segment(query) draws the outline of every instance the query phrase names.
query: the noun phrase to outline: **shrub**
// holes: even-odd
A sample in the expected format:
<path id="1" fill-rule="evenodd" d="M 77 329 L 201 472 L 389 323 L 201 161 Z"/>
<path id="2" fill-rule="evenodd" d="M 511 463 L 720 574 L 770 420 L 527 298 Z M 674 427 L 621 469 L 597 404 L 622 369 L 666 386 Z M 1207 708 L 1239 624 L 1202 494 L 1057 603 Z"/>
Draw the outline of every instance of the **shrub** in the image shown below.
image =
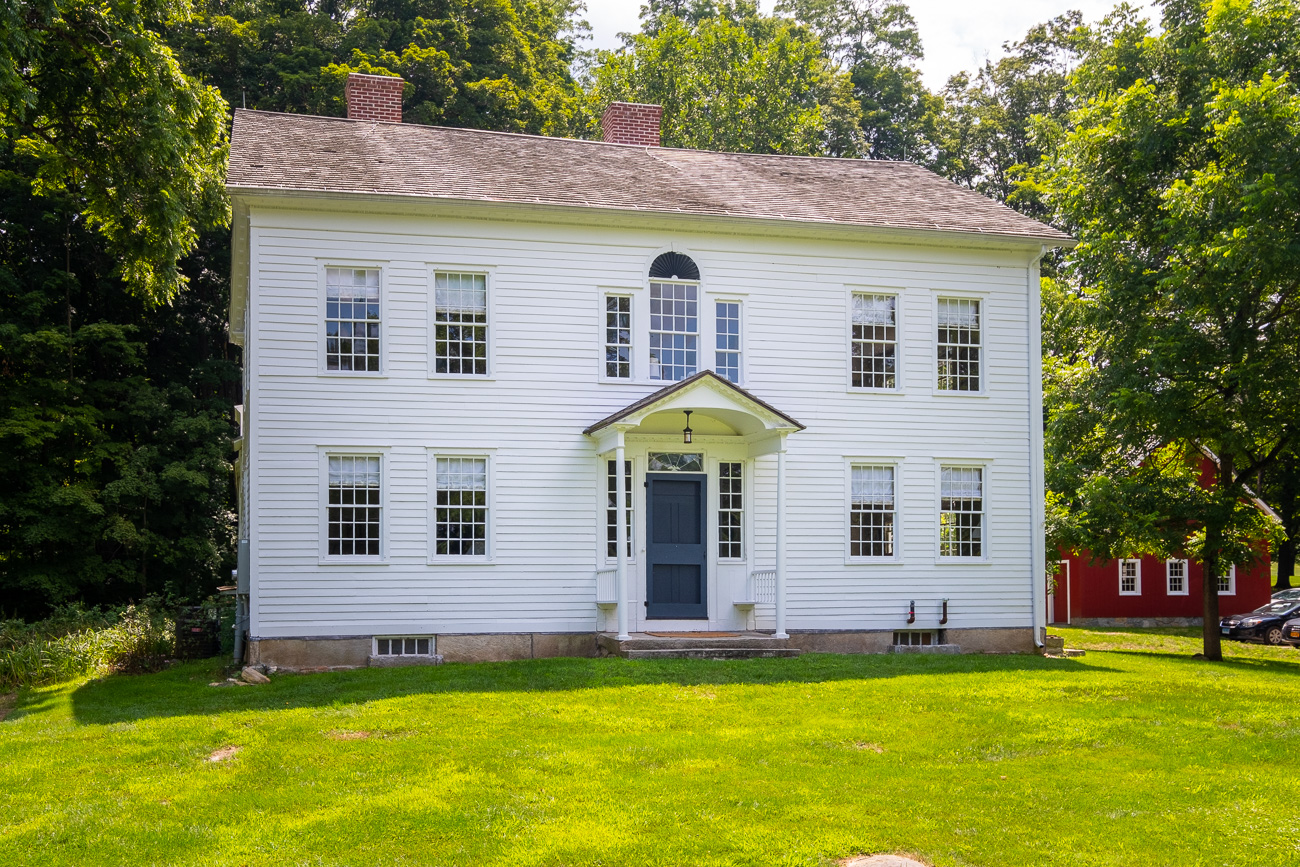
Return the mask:
<path id="1" fill-rule="evenodd" d="M 58 609 L 49 619 L 31 624 L 13 620 L 0 622 L 0 689 L 18 686 L 32 686 L 93 673 L 156 671 L 174 654 L 174 623 L 157 605 L 131 605 L 119 610 L 106 612 L 74 605 Z"/>

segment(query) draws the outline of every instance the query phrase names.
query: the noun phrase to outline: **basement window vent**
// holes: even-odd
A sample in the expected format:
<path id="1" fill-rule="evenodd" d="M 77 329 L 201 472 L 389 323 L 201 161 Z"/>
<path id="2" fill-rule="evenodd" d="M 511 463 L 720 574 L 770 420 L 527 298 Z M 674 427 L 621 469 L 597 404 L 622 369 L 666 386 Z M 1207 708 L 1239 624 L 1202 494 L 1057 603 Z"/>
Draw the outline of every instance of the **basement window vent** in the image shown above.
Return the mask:
<path id="1" fill-rule="evenodd" d="M 431 656 L 432 641 L 430 637 L 384 637 L 376 639 L 376 656 Z"/>
<path id="2" fill-rule="evenodd" d="M 898 646 L 930 646 L 940 644 L 939 635 L 934 631 L 895 631 L 893 637 L 893 645 Z"/>

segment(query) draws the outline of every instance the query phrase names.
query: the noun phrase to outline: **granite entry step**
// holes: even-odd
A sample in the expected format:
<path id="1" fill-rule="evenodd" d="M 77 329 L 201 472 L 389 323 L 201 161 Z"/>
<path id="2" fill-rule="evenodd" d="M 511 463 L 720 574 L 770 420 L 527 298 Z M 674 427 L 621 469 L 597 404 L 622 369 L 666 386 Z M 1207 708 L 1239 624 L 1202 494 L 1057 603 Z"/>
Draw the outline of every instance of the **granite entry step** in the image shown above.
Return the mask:
<path id="1" fill-rule="evenodd" d="M 802 651 L 789 645 L 788 639 L 779 639 L 767 633 L 753 632 L 637 632 L 621 642 L 614 633 L 602 633 L 598 638 L 598 646 L 602 656 L 617 656 L 628 659 L 654 659 L 677 658 L 704 659 L 733 659 L 797 657 Z"/>

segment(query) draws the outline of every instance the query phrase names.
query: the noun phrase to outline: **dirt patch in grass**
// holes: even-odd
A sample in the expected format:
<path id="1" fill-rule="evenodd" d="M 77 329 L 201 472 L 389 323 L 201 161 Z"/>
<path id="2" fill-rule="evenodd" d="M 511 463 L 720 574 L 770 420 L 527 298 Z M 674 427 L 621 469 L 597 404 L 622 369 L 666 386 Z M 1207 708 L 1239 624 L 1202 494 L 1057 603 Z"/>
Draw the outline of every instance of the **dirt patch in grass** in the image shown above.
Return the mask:
<path id="1" fill-rule="evenodd" d="M 207 757 L 206 761 L 210 763 L 216 763 L 228 760 L 234 757 L 241 749 L 241 747 L 232 745 L 226 746 L 214 751 Z"/>
<path id="2" fill-rule="evenodd" d="M 17 692 L 0 695 L 0 722 L 3 722 L 16 704 L 17 696 Z"/>
<path id="3" fill-rule="evenodd" d="M 328 733 L 328 737 L 334 740 L 343 741 L 361 740 L 370 738 L 372 733 L 368 731 L 344 731 L 336 730 Z"/>

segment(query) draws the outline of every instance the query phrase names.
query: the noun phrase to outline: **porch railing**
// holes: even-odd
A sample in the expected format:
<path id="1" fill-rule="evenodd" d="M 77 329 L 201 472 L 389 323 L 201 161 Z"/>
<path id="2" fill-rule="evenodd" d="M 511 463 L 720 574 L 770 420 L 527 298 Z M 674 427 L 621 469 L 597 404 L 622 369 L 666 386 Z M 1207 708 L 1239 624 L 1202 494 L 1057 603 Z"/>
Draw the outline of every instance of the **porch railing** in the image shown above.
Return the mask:
<path id="1" fill-rule="evenodd" d="M 741 588 L 740 598 L 734 599 L 732 604 L 739 605 L 772 604 L 775 600 L 776 569 L 758 569 L 750 572 Z"/>
<path id="2" fill-rule="evenodd" d="M 617 605 L 617 569 L 612 568 L 595 571 L 596 589 L 596 605 L 607 606 Z"/>

